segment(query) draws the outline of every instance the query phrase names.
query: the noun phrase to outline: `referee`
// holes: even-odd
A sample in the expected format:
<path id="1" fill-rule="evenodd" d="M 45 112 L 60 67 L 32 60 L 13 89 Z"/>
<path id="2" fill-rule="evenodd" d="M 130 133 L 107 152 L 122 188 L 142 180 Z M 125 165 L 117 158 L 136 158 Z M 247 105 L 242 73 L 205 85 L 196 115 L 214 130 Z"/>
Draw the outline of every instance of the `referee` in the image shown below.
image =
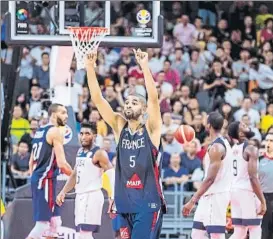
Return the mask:
<path id="1" fill-rule="evenodd" d="M 266 200 L 267 210 L 263 218 L 262 223 L 262 239 L 273 239 L 273 134 L 267 134 L 266 139 L 265 137 L 266 145 L 265 154 L 263 158 L 261 160 L 259 164 L 259 177 L 263 192 Z"/>

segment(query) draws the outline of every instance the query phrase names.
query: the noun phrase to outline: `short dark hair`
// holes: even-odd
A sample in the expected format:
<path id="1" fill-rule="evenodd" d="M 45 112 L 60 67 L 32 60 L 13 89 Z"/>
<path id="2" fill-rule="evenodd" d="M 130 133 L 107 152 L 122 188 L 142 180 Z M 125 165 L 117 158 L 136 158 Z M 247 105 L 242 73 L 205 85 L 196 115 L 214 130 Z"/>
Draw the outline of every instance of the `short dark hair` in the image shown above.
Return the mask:
<path id="1" fill-rule="evenodd" d="M 32 87 L 36 87 L 40 88 L 41 87 L 39 83 L 35 83 L 37 84 L 32 84 L 31 89 Z"/>
<path id="2" fill-rule="evenodd" d="M 233 122 L 229 125 L 228 130 L 228 134 L 231 138 L 235 139 L 239 139 L 239 128 L 240 122 L 238 121 L 234 121 L 236 122 Z"/>
<path id="3" fill-rule="evenodd" d="M 44 51 L 41 55 L 42 58 L 44 55 L 50 56 L 49 55 L 49 53 L 45 52 Z"/>
<path id="4" fill-rule="evenodd" d="M 48 109 L 48 113 L 49 117 L 53 114 L 51 113 L 56 113 L 57 112 L 59 107 L 63 107 L 64 105 L 56 103 L 54 103 L 50 105 Z"/>
<path id="5" fill-rule="evenodd" d="M 255 93 L 260 94 L 261 93 L 259 89 L 255 88 L 251 90 L 251 93 Z"/>
<path id="6" fill-rule="evenodd" d="M 24 144 L 25 144 L 29 147 L 28 141 L 27 143 L 25 140 L 21 140 L 18 142 L 18 146 L 23 143 Z"/>
<path id="7" fill-rule="evenodd" d="M 222 115 L 220 113 L 216 112 L 210 112 L 208 116 L 207 123 L 211 125 L 214 130 L 218 131 L 222 129 L 224 123 L 224 119 Z"/>
<path id="8" fill-rule="evenodd" d="M 97 134 L 97 124 L 94 122 L 86 122 L 81 124 L 81 128 L 87 128 L 91 130 L 93 134 Z"/>

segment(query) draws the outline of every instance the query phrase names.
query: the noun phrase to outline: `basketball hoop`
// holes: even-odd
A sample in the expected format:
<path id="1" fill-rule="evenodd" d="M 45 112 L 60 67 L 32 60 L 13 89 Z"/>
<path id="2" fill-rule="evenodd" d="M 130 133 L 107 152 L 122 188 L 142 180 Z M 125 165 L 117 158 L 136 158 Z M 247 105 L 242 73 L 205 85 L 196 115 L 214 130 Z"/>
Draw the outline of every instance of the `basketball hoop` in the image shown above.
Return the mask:
<path id="1" fill-rule="evenodd" d="M 96 51 L 99 45 L 102 40 L 109 32 L 109 28 L 101 27 L 69 27 L 68 30 L 70 31 L 70 35 L 73 47 L 77 61 L 77 70 L 85 68 L 85 56 L 93 51 Z"/>

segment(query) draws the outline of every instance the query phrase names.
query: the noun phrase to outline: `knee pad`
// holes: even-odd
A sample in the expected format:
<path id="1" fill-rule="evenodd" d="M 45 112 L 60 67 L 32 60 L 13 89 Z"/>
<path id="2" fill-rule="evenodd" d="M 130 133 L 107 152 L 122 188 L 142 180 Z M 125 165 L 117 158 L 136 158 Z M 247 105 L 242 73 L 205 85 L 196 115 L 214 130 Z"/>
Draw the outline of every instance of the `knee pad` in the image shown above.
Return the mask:
<path id="1" fill-rule="evenodd" d="M 35 239 L 37 239 L 41 238 L 46 231 L 49 230 L 50 227 L 50 223 L 48 222 L 43 222 L 40 221 L 36 222 L 36 223 L 34 227 L 30 233 L 28 237 Z"/>

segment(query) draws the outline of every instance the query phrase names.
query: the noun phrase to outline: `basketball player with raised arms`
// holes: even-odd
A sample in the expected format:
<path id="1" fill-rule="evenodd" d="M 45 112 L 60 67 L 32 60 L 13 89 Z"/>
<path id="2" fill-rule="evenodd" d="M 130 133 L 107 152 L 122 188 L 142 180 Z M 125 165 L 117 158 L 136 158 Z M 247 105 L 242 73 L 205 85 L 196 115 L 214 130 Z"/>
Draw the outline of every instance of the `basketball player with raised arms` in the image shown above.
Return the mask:
<path id="1" fill-rule="evenodd" d="M 224 121 L 223 116 L 217 112 L 213 112 L 208 115 L 206 128 L 209 133 L 209 136 L 212 141 L 207 150 L 204 160 L 204 165 L 205 177 L 200 187 L 188 203 L 184 205 L 182 212 L 184 216 L 188 216 L 195 204 L 199 201 L 194 217 L 192 233 L 192 239 L 201 239 L 206 238 L 206 230 L 211 239 L 225 239 L 226 212 L 230 201 L 231 179 L 231 166 L 230 159 L 232 155 L 231 152 L 231 147 L 227 139 L 226 139 L 220 134 Z"/>
<path id="2" fill-rule="evenodd" d="M 245 124 L 238 122 L 233 122 L 229 125 L 228 132 L 229 136 L 235 143 L 232 148 L 233 156 L 232 160 L 233 164 L 233 170 L 232 172 L 233 180 L 231 192 L 231 205 L 232 223 L 234 226 L 234 232 L 230 239 L 241 239 L 246 237 L 248 229 L 249 231 L 249 239 L 260 239 L 262 235 L 261 225 L 262 215 L 264 215 L 266 211 L 266 203 L 260 184 L 258 177 L 258 149 L 254 146 L 248 144 L 247 140 L 255 135 Z"/>
<path id="3" fill-rule="evenodd" d="M 76 159 L 76 164 L 73 172 L 66 183 L 64 187 L 57 197 L 57 203 L 60 207 L 63 204 L 65 196 L 68 192 L 75 188 L 76 195 L 75 206 L 75 220 L 76 230 L 79 235 L 78 239 L 93 239 L 93 233 L 98 232 L 101 224 L 101 219 L 104 201 L 104 197 L 102 191 L 102 175 L 104 170 L 108 175 L 111 186 L 114 185 L 114 168 L 110 162 L 106 151 L 99 149 L 94 143 L 97 132 L 97 126 L 94 122 L 93 124 L 86 123 L 81 124 L 80 137 L 81 147 L 78 151 Z"/>
<path id="4" fill-rule="evenodd" d="M 55 204 L 56 196 L 56 186 L 57 180 L 56 178 L 60 170 L 67 175 L 71 175 L 72 171 L 71 167 L 66 160 L 64 150 L 63 143 L 64 137 L 59 126 L 65 126 L 68 116 L 66 108 L 60 104 L 52 104 L 49 108 L 48 112 L 50 119 L 48 124 L 43 126 L 38 129 L 33 139 L 32 144 L 33 145 L 29 165 L 31 172 L 32 170 L 31 183 L 32 196 L 34 219 L 36 224 L 26 239 L 38 239 L 45 235 L 48 238 L 57 238 L 57 230 L 61 225 L 62 221 L 61 221 L 59 208 L 57 204 Z"/>
<path id="5" fill-rule="evenodd" d="M 113 208 L 120 216 L 120 234 L 122 239 L 144 239 L 159 238 L 162 221 L 162 213 L 165 209 L 160 180 L 159 176 L 160 164 L 160 148 L 161 130 L 162 124 L 158 94 L 153 77 L 148 66 L 148 54 L 139 50 L 134 50 L 135 56 L 138 64 L 143 72 L 148 98 L 146 103 L 146 98 L 138 94 L 131 94 L 125 99 L 125 103 L 123 111 L 124 116 L 114 112 L 109 104 L 103 97 L 96 76 L 94 67 L 97 57 L 97 53 L 91 53 L 87 58 L 86 62 L 88 82 L 92 100 L 99 111 L 103 119 L 110 125 L 113 130 L 117 146 L 117 160 L 115 172 L 115 188 Z M 144 114 L 148 113 L 148 118 L 144 123 Z"/>

